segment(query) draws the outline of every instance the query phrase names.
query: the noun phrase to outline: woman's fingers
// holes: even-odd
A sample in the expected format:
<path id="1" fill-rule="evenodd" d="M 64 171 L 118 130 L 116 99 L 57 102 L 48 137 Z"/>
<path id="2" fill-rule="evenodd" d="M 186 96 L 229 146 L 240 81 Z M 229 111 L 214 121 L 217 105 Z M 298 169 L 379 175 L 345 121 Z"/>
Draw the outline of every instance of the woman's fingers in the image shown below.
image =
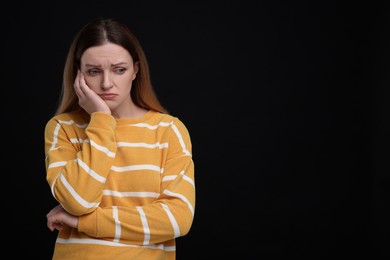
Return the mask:
<path id="1" fill-rule="evenodd" d="M 75 80 L 74 85 L 75 92 L 79 99 L 83 98 L 85 95 L 84 90 L 83 92 L 82 82 L 81 80 L 82 74 L 80 70 L 78 70 L 77 73 Z M 84 79 L 83 84 L 86 84 Z"/>
<path id="2" fill-rule="evenodd" d="M 79 74 L 79 87 L 83 94 L 87 97 L 91 97 L 96 96 L 96 93 L 90 89 L 86 82 L 85 77 L 85 76 L 81 71 Z"/>
<path id="3" fill-rule="evenodd" d="M 74 87 L 77 95 L 80 101 L 81 101 L 87 98 L 94 98 L 96 95 L 97 97 L 96 93 L 91 90 L 87 84 L 85 78 L 84 74 L 79 70 L 75 81 Z"/>
<path id="4" fill-rule="evenodd" d="M 63 224 L 60 220 L 60 222 L 56 222 L 48 221 L 47 223 L 47 227 L 52 231 L 54 231 L 54 229 L 61 230 L 63 229 Z"/>
<path id="5" fill-rule="evenodd" d="M 47 218 L 55 214 L 61 210 L 62 210 L 62 206 L 60 204 L 58 205 L 51 210 L 49 212 L 46 216 Z"/>
<path id="6" fill-rule="evenodd" d="M 52 232 L 54 229 L 61 230 L 63 227 L 63 220 L 64 216 L 62 210 L 63 212 L 63 209 L 61 205 L 58 205 L 50 211 L 47 215 L 47 226 Z"/>
<path id="7" fill-rule="evenodd" d="M 79 83 L 79 76 L 80 72 L 78 69 L 77 74 L 74 82 L 74 86 L 75 92 L 78 97 L 79 99 L 80 97 L 81 91 Z"/>

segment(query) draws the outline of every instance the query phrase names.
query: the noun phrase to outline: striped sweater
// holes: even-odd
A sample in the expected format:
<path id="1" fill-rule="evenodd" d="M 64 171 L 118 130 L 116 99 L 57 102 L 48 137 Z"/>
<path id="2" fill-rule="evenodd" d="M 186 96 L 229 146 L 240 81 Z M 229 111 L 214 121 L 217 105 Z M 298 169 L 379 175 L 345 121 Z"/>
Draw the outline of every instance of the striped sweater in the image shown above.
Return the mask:
<path id="1" fill-rule="evenodd" d="M 58 234 L 54 249 L 53 259 L 95 259 L 176 259 L 175 239 L 188 233 L 193 223 L 195 204 L 194 164 L 192 158 L 192 147 L 189 132 L 181 120 L 170 115 L 150 111 L 140 118 L 117 119 L 105 113 L 97 112 L 90 114 L 73 112 L 56 115 L 47 122 L 44 133 L 45 151 L 46 178 L 55 199 L 71 214 L 79 217 L 77 230 L 66 226 Z"/>

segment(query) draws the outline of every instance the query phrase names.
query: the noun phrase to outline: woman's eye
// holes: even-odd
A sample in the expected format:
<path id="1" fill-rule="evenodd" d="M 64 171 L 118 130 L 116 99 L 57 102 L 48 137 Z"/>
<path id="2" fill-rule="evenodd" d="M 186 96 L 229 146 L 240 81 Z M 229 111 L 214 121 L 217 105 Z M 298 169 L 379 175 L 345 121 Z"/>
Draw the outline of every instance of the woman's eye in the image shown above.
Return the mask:
<path id="1" fill-rule="evenodd" d="M 89 75 L 95 75 L 99 73 L 100 72 L 96 69 L 91 69 L 87 71 Z"/>
<path id="2" fill-rule="evenodd" d="M 125 68 L 115 68 L 115 72 L 119 74 L 123 74 L 126 70 Z"/>

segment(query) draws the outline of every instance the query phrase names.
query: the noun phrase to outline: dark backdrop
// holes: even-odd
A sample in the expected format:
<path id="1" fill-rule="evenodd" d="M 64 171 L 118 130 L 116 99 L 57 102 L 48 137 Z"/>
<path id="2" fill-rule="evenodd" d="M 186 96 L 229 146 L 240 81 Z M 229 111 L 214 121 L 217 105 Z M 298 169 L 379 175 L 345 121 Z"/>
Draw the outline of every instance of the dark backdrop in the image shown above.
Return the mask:
<path id="1" fill-rule="evenodd" d="M 314 259 L 343 255 L 350 256 L 388 256 L 389 230 L 389 104 L 389 11 L 382 1 L 366 3 L 334 1 L 204 1 L 113 1 L 58 2 L 34 3 L 15 2 L 3 10 L 1 36 L 2 69 L 1 90 L 2 143 L 3 238 L 9 243 L 10 253 L 40 259 L 50 259 L 56 235 L 46 228 L 46 213 L 55 205 L 45 178 L 43 142 L 44 125 L 54 112 L 57 103 L 66 53 L 74 35 L 86 22 L 98 16 L 119 18 L 126 21 L 139 38 L 149 59 L 153 83 L 163 104 L 186 124 L 192 137 L 197 190 L 197 202 L 194 224 L 189 234 L 178 240 L 177 259 L 220 259 L 231 257 L 268 259 L 280 256 L 310 256 Z"/>

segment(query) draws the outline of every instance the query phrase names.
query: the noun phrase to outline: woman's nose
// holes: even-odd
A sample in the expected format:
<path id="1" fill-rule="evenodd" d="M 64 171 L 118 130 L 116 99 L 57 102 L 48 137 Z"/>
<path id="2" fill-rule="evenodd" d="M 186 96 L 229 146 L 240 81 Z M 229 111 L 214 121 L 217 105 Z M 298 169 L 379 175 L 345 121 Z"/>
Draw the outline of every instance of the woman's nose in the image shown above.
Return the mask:
<path id="1" fill-rule="evenodd" d="M 113 87 L 113 83 L 111 78 L 109 74 L 108 73 L 104 73 L 103 78 L 101 84 L 101 88 L 105 90 L 108 89 L 112 88 Z"/>

